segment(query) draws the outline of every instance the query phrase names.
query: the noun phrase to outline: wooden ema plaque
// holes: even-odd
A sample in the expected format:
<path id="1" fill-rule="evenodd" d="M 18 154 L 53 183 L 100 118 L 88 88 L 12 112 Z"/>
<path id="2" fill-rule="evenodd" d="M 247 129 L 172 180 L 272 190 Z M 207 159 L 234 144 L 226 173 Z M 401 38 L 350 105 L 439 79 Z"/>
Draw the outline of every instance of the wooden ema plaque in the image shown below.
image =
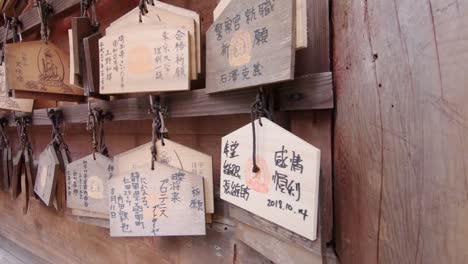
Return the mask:
<path id="1" fill-rule="evenodd" d="M 113 164 L 111 159 L 99 153 L 95 153 L 96 159 L 95 161 L 92 154 L 74 162 L 67 165 L 66 172 L 67 207 L 70 208 L 104 214 L 108 214 L 109 207 L 108 204 L 108 180 L 113 168 Z"/>
<path id="2" fill-rule="evenodd" d="M 308 46 L 307 31 L 308 27 L 307 22 L 307 0 L 296 0 L 296 10 L 295 14 L 296 20 L 296 48 L 297 50 L 305 48 Z M 213 12 L 213 19 L 215 20 L 221 15 L 224 10 L 232 0 L 221 0 L 216 7 Z"/>
<path id="3" fill-rule="evenodd" d="M 12 90 L 73 95 L 83 95 L 83 89 L 69 84 L 69 57 L 61 50 L 51 42 L 47 44 L 41 41 L 33 41 L 31 42 L 26 42 L 10 44 L 6 44 L 6 70 L 8 87 Z"/>
<path id="4" fill-rule="evenodd" d="M 209 29 L 207 33 L 207 92 L 212 93 L 232 90 L 242 88 L 256 86 L 294 79 L 295 47 L 295 34 L 294 1 L 288 0 L 237 0 L 230 3 Z"/>
<path id="5" fill-rule="evenodd" d="M 110 224 L 111 236 L 116 237 L 165 236 L 184 236 L 205 235 L 205 209 L 203 193 L 203 179 L 199 176 L 157 162 L 153 171 L 149 165 L 140 166 L 134 163 L 128 163 L 124 153 L 114 158 L 116 172 L 109 182 L 110 197 L 109 202 Z M 152 157 L 147 153 L 138 160 Z"/>
<path id="6" fill-rule="evenodd" d="M 181 29 L 156 29 L 152 30 L 148 29 L 135 32 L 129 32 L 118 35 L 105 36 L 99 40 L 100 76 L 100 94 L 107 94 L 136 93 L 143 92 L 174 91 L 190 90 L 189 69 L 189 48 L 188 31 Z"/>
<path id="7" fill-rule="evenodd" d="M 172 12 L 175 14 L 181 15 L 193 19 L 195 23 L 195 36 L 197 59 L 197 73 L 201 73 L 202 68 L 201 63 L 201 24 L 200 15 L 194 11 L 165 3 L 164 3 L 160 1 L 155 1 L 154 3 L 154 7 L 164 9 L 168 11 Z M 153 10 L 151 4 L 148 8 L 150 14 Z"/>
<path id="8" fill-rule="evenodd" d="M 221 198 L 235 205 L 277 224 L 311 240 L 315 240 L 317 236 L 318 202 L 319 192 L 320 158 L 320 150 L 294 135 L 267 119 L 262 117 L 262 127 L 256 120 L 256 159 L 257 165 L 260 169 L 258 173 L 253 173 L 252 146 L 252 125 L 249 124 L 222 138 L 221 183 Z"/>
<path id="9" fill-rule="evenodd" d="M 48 206 L 52 205 L 55 194 L 58 172 L 60 164 L 57 156 L 55 151 L 52 146 L 48 146 L 39 156 L 39 161 L 36 176 L 34 191 L 43 202 Z"/>
<path id="10" fill-rule="evenodd" d="M 9 96 L 8 88 L 7 87 L 5 67 L 5 63 L 0 64 L 0 109 L 16 111 L 25 112 L 29 112 L 29 113 L 33 111 L 34 100 L 30 99 L 25 99 L 13 98 Z"/>
<path id="11" fill-rule="evenodd" d="M 84 82 L 85 91 L 87 96 L 94 95 L 99 93 L 99 40 L 102 36 L 101 33 L 96 33 L 90 36 L 83 39 L 84 47 L 85 68 L 86 72 L 86 78 Z"/>
<path id="12" fill-rule="evenodd" d="M 214 214 L 213 172 L 212 167 L 212 157 L 198 151 L 182 145 L 167 139 L 164 139 L 165 146 L 162 146 L 161 141 L 157 141 L 157 161 L 175 168 L 190 172 L 202 177 L 204 182 L 204 187 L 205 209 L 207 214 Z M 125 155 L 119 155 L 120 162 L 127 164 L 135 164 L 139 167 L 144 167 L 151 166 L 151 158 L 140 158 L 143 157 L 147 157 L 150 152 L 152 146 L 151 142 L 144 145 L 140 146 L 125 153 Z"/>
<path id="13" fill-rule="evenodd" d="M 189 46 L 190 80 L 196 80 L 198 71 L 196 38 L 195 27 L 195 22 L 193 18 L 178 14 L 165 9 L 149 5 L 148 7 L 149 11 L 144 17 L 143 15 L 141 24 L 138 19 L 140 11 L 138 7 L 112 23 L 106 30 L 106 35 L 116 35 L 128 32 L 144 30 L 146 28 L 158 28 L 160 29 L 181 28 L 188 31 L 189 35 Z"/>

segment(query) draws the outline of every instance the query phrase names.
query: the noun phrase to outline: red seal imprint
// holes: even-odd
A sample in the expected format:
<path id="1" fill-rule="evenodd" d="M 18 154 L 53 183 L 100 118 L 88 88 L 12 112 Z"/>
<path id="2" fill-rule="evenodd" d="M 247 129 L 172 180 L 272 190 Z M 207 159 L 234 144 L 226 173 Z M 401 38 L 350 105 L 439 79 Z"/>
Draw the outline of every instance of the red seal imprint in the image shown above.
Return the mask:
<path id="1" fill-rule="evenodd" d="M 256 173 L 252 172 L 253 164 L 252 159 L 249 159 L 244 167 L 244 175 L 246 175 L 246 183 L 249 188 L 259 193 L 269 193 L 270 172 L 266 161 L 262 158 L 257 156 L 256 161 L 258 166 L 260 170 Z"/>

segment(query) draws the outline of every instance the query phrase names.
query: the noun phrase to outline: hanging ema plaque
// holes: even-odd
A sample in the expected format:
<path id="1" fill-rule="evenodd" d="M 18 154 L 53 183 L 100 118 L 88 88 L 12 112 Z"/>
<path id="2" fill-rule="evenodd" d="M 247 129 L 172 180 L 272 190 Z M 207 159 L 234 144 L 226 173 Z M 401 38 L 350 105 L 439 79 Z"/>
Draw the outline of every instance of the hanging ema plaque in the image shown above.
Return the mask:
<path id="1" fill-rule="evenodd" d="M 153 171 L 149 165 L 142 166 L 125 159 L 126 153 L 114 157 L 115 173 L 109 182 L 109 208 L 111 237 L 169 236 L 183 236 L 206 235 L 205 222 L 205 212 L 203 178 L 185 171 L 157 162 Z M 151 159 L 150 152 L 142 156 L 138 160 Z"/>
<path id="2" fill-rule="evenodd" d="M 69 84 L 69 57 L 51 42 L 47 44 L 41 41 L 34 41 L 30 42 L 26 42 L 10 44 L 6 44 L 6 70 L 8 87 L 13 90 L 18 90 L 35 92 L 63 94 L 76 95 L 83 95 L 83 89 Z"/>
<path id="3" fill-rule="evenodd" d="M 163 29 L 143 26 L 141 30 L 119 34 L 105 36 L 99 40 L 100 76 L 100 94 L 111 94 L 168 91 L 190 90 L 189 65 L 189 35 L 187 30 L 181 29 Z"/>
<path id="4" fill-rule="evenodd" d="M 204 188 L 205 208 L 207 214 L 213 214 L 214 212 L 213 172 L 212 165 L 212 157 L 208 155 L 195 150 L 167 139 L 164 139 L 164 147 L 159 140 L 156 145 L 157 151 L 157 160 L 161 163 L 183 170 L 187 171 L 202 177 L 204 182 Z M 135 164 L 140 167 L 151 166 L 151 159 L 147 158 L 140 158 L 147 156 L 151 149 L 152 143 L 150 142 L 127 152 L 123 155 L 119 155 L 119 162 L 126 164 Z"/>
<path id="5" fill-rule="evenodd" d="M 237 0 L 229 3 L 207 32 L 207 92 L 212 93 L 290 80 L 294 79 L 295 47 L 295 28 L 294 7 L 295 1 L 287 0 Z"/>
<path id="6" fill-rule="evenodd" d="M 317 225 L 320 161 L 320 150 L 275 124 L 266 118 L 262 118 L 262 126 L 255 120 L 256 134 L 256 156 L 254 162 L 253 155 L 252 124 L 249 124 L 222 138 L 221 183 L 221 198 L 233 204 L 260 216 L 311 240 L 316 240 Z M 256 173 L 252 173 L 255 162 L 260 170 Z"/>
<path id="7" fill-rule="evenodd" d="M 108 214 L 108 180 L 113 172 L 113 163 L 111 159 L 99 153 L 95 153 L 96 160 L 93 155 L 89 155 L 79 160 L 73 162 L 67 165 L 66 172 L 67 207 L 80 210 L 103 214 Z"/>
<path id="8" fill-rule="evenodd" d="M 39 162 L 37 170 L 35 183 L 34 187 L 34 191 L 43 202 L 49 207 L 52 203 L 53 199 L 56 188 L 58 172 L 60 163 L 57 156 L 53 146 L 49 145 L 39 156 Z"/>

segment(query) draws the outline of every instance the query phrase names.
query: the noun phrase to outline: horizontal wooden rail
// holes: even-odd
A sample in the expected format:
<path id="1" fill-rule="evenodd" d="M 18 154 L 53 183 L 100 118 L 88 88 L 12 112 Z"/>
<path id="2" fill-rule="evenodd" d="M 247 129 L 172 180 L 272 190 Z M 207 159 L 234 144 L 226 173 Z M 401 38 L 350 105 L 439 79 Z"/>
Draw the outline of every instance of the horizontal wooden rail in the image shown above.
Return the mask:
<path id="1" fill-rule="evenodd" d="M 248 89 L 218 94 L 207 94 L 204 89 L 191 91 L 166 94 L 161 95 L 162 102 L 168 109 L 168 116 L 173 118 L 182 117 L 209 116 L 250 113 L 250 107 L 256 96 L 256 89 Z M 318 109 L 329 109 L 333 107 L 332 73 L 328 73 L 313 74 L 302 77 L 290 82 L 274 85 L 279 89 L 276 89 L 276 110 L 281 111 L 307 110 Z M 93 103 L 91 107 L 97 107 L 112 112 L 115 121 L 130 120 L 142 120 L 151 118 L 149 111 L 150 105 L 148 97 L 144 96 L 135 98 L 123 99 Z M 81 105 L 69 106 L 60 108 L 63 112 L 64 122 L 69 123 L 86 123 L 88 116 L 88 104 L 79 104 Z M 34 110 L 33 117 L 33 125 L 51 125 L 45 109 Z M 10 124 L 14 125 L 13 119 Z"/>

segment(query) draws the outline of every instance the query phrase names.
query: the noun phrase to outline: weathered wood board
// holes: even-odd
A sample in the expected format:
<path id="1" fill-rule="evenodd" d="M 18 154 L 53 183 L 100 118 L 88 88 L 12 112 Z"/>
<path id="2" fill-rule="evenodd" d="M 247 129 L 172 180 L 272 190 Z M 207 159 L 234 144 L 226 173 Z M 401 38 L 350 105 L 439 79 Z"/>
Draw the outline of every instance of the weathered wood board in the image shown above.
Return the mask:
<path id="1" fill-rule="evenodd" d="M 207 92 L 212 93 L 256 86 L 294 79 L 295 51 L 295 1 L 287 0 L 278 0 L 274 1 L 268 0 L 239 0 L 230 3 L 224 11 L 207 31 L 207 71 L 206 75 L 207 83 Z"/>
<path id="2" fill-rule="evenodd" d="M 307 33 L 307 0 L 296 0 L 296 39 L 296 49 L 300 49 L 307 48 L 308 44 Z M 221 14 L 224 10 L 229 4 L 232 0 L 221 0 L 216 7 L 213 12 L 213 17 L 215 21 Z"/>
<path id="3" fill-rule="evenodd" d="M 156 163 L 153 171 L 150 166 L 144 165 L 130 164 L 125 161 L 125 153 L 114 158 L 116 172 L 109 182 L 109 206 L 111 237 L 167 236 L 193 236 L 206 234 L 205 221 L 205 208 L 203 194 L 203 178 L 197 175 L 160 163 Z M 148 155 L 140 158 L 152 156 Z"/>
<path id="4" fill-rule="evenodd" d="M 85 82 L 87 73 L 85 68 L 84 51 L 84 44 L 83 39 L 93 34 L 93 31 L 90 19 L 87 17 L 73 17 L 71 19 L 72 31 L 73 49 L 70 50 L 70 54 L 73 53 L 74 61 L 73 59 L 74 65 L 74 73 L 80 76 L 83 84 Z"/>
<path id="5" fill-rule="evenodd" d="M 320 150 L 301 139 L 267 119 L 263 117 L 261 126 L 258 120 L 255 121 L 256 135 L 256 163 L 260 169 L 257 173 L 253 173 L 253 148 L 252 125 L 249 124 L 222 138 L 221 159 L 221 198 L 227 201 L 262 217 L 313 241 L 317 238 L 318 204 L 319 190 L 320 160 Z"/>
<path id="6" fill-rule="evenodd" d="M 51 205 L 55 195 L 59 166 L 60 164 L 57 156 L 55 151 L 52 146 L 47 146 L 45 150 L 40 154 L 36 176 L 36 179 L 34 187 L 34 191 L 37 195 L 47 206 Z"/>
<path id="7" fill-rule="evenodd" d="M 24 99 L 14 98 L 10 97 L 7 85 L 5 67 L 5 63 L 0 64 L 0 109 L 16 111 L 25 112 L 32 112 L 34 103 L 34 100 L 30 99 Z"/>
<path id="8" fill-rule="evenodd" d="M 84 54 L 86 75 L 86 80 L 84 80 L 84 86 L 86 95 L 91 95 L 99 93 L 99 82 L 100 84 L 99 75 L 99 39 L 103 36 L 99 32 L 83 39 L 84 47 Z"/>
<path id="9" fill-rule="evenodd" d="M 197 63 L 197 73 L 201 73 L 201 52 L 202 54 L 201 45 L 201 27 L 200 16 L 197 12 L 187 9 L 165 3 L 159 1 L 155 1 L 153 6 L 148 4 L 148 14 L 145 16 L 154 17 L 156 9 L 163 9 L 178 15 L 181 15 L 193 19 L 195 22 L 195 36 L 194 40 L 196 45 Z M 138 9 L 133 9 L 133 10 L 121 17 L 121 19 L 126 18 L 127 16 L 131 17 L 137 21 L 139 16 L 140 10 Z M 119 19 L 110 24 L 114 27 L 114 23 L 120 20 Z M 143 20 L 145 19 L 143 16 Z"/>
<path id="10" fill-rule="evenodd" d="M 79 216 L 77 217 L 77 221 L 84 224 L 91 225 L 108 229 L 110 228 L 110 223 L 108 219 L 103 219 L 87 217 Z"/>
<path id="11" fill-rule="evenodd" d="M 69 47 L 69 51 L 73 51 L 68 54 L 70 54 L 69 61 L 70 68 L 69 73 L 69 79 L 70 77 L 69 83 L 73 85 L 80 85 L 79 79 L 79 75 L 75 74 L 75 56 L 73 50 L 74 50 L 73 37 L 73 33 L 72 29 L 69 29 L 68 32 Z"/>
<path id="12" fill-rule="evenodd" d="M 66 179 L 67 201 L 67 207 L 70 208 L 104 214 L 108 214 L 109 209 L 108 202 L 108 180 L 113 171 L 113 160 L 99 153 L 95 153 L 96 160 L 94 160 L 93 155 L 89 155 L 79 160 L 72 162 L 66 166 Z"/>
<path id="13" fill-rule="evenodd" d="M 75 216 L 79 216 L 83 217 L 92 218 L 105 219 L 109 220 L 109 215 L 107 214 L 98 213 L 84 210 L 75 209 L 71 209 L 71 214 Z"/>
<path id="14" fill-rule="evenodd" d="M 163 147 L 161 141 L 158 141 L 156 146 L 157 150 L 157 160 L 161 163 L 186 171 L 190 172 L 199 176 L 203 177 L 204 186 L 205 209 L 207 214 L 214 214 L 214 199 L 213 180 L 212 157 L 198 151 L 182 145 L 167 139 L 164 139 L 165 144 Z M 122 155 L 119 155 L 119 161 L 124 164 L 129 164 L 124 170 L 130 170 L 130 165 L 134 164 L 139 167 L 151 166 L 151 150 L 152 144 L 151 142 L 126 152 Z"/>
<path id="15" fill-rule="evenodd" d="M 190 90 L 189 69 L 189 55 L 188 32 L 182 29 L 165 29 L 163 30 L 150 30 L 134 32 L 128 32 L 121 35 L 105 36 L 99 40 L 100 54 L 100 94 L 106 94 L 132 93 L 143 92 L 172 91 Z"/>
<path id="16" fill-rule="evenodd" d="M 162 8 L 151 6 L 151 11 L 143 17 L 141 24 L 137 19 L 140 11 L 138 7 L 134 9 L 130 12 L 112 23 L 106 30 L 106 35 L 118 35 L 127 32 L 132 32 L 142 30 L 149 27 L 164 29 L 177 28 L 181 28 L 189 32 L 189 43 L 190 47 L 189 51 L 190 59 L 189 58 L 190 66 L 190 80 L 196 80 L 198 71 L 196 38 L 195 23 L 194 18 L 172 12 Z"/>
<path id="17" fill-rule="evenodd" d="M 52 93 L 74 95 L 83 95 L 83 89 L 69 84 L 69 56 L 51 42 L 46 43 L 41 41 L 32 41 L 6 45 L 6 70 L 8 87 L 12 90 L 19 90 L 46 93 Z"/>

